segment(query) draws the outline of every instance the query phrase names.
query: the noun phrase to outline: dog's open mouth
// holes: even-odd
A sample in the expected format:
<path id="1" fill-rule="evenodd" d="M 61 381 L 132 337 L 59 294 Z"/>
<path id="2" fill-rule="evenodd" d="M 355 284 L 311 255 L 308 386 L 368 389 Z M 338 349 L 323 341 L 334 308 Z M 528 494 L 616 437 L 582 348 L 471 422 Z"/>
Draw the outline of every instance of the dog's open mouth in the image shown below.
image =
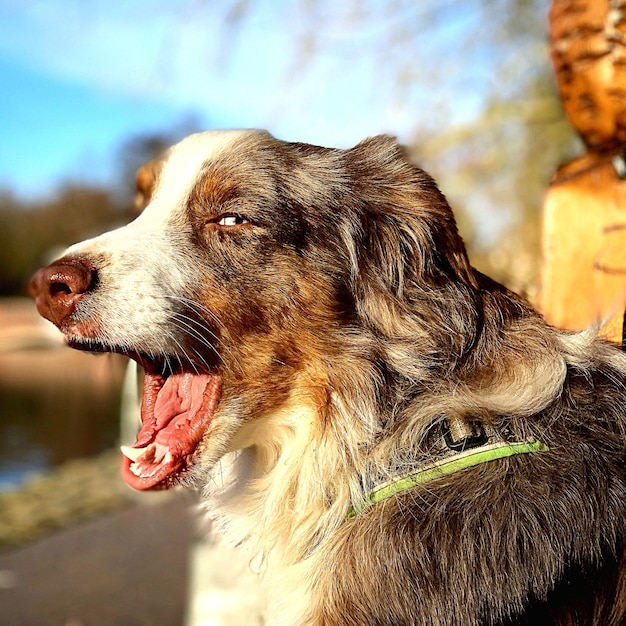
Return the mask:
<path id="1" fill-rule="evenodd" d="M 129 486 L 139 490 L 167 488 L 178 484 L 192 464 L 199 444 L 211 423 L 221 397 L 221 377 L 216 373 L 201 372 L 191 367 L 173 371 L 159 362 L 140 355 L 123 352 L 140 364 L 145 371 L 141 407 L 141 428 L 133 446 L 122 446 L 123 459 L 122 476 Z M 104 351 L 93 345 L 87 346 L 75 346 L 93 351 Z"/>
<path id="2" fill-rule="evenodd" d="M 133 446 L 121 448 L 125 457 L 122 470 L 123 477 L 131 487 L 142 490 L 160 487 L 168 487 L 178 482 L 179 477 L 189 466 L 199 443 L 209 426 L 221 397 L 221 380 L 218 375 L 186 371 L 176 372 L 166 377 L 152 373 L 146 368 L 141 406 L 141 429 Z"/>

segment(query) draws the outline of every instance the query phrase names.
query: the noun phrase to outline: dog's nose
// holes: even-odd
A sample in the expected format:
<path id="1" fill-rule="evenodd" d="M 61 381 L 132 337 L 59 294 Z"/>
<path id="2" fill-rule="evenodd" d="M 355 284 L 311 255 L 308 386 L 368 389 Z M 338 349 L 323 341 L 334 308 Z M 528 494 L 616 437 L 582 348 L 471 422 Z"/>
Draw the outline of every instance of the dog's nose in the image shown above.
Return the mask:
<path id="1" fill-rule="evenodd" d="M 44 317 L 54 323 L 57 327 L 61 327 L 74 310 L 79 301 L 95 286 L 97 274 L 95 270 L 83 261 L 79 259 L 63 259 L 37 271 L 32 278 L 29 284 L 30 294 L 34 297 L 38 311 Z"/>

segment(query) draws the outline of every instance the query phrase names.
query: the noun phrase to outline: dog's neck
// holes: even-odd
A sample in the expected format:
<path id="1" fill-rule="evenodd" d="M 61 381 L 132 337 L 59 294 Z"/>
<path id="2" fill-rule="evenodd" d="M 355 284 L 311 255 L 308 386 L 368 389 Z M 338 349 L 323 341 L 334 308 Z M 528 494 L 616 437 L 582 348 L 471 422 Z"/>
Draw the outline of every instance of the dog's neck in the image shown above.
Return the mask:
<path id="1" fill-rule="evenodd" d="M 209 483 L 214 487 L 205 504 L 217 527 L 231 543 L 247 548 L 250 559 L 265 573 L 268 586 L 277 588 L 274 597 L 289 597 L 289 588 L 303 603 L 286 611 L 298 623 L 298 613 L 306 604 L 308 568 L 325 554 L 324 540 L 348 528 L 347 519 L 383 499 L 431 479 L 462 471 L 470 466 L 509 456 L 545 450 L 544 444 L 530 438 L 531 433 L 509 430 L 501 424 L 496 428 L 486 419 L 478 418 L 430 416 L 430 427 L 422 429 L 421 444 L 416 439 L 400 453 L 383 445 L 373 449 L 348 443 L 349 434 L 341 429 L 346 417 L 336 414 L 324 422 L 320 421 L 319 406 L 303 404 L 300 399 L 250 424 L 241 437 L 241 449 L 226 456 L 216 467 Z M 332 410 L 339 413 L 349 408 L 333 395 Z M 428 419 L 422 414 L 413 419 Z"/>
<path id="2" fill-rule="evenodd" d="M 515 433 L 506 422 L 496 427 L 476 416 L 439 416 L 424 432 L 422 444 L 384 458 L 361 451 L 359 460 L 329 447 L 342 448 L 340 432 L 333 437 L 321 436 L 318 412 L 312 407 L 301 406 L 296 409 L 291 406 L 275 414 L 261 419 L 248 430 L 240 450 L 230 455 L 219 467 L 220 478 L 223 482 L 219 497 L 220 509 L 231 511 L 233 519 L 258 518 L 255 524 L 239 529 L 242 533 L 234 541 L 242 544 L 254 536 L 260 540 L 264 533 L 263 519 L 274 520 L 272 529 L 266 529 L 271 538 L 272 552 L 282 543 L 290 544 L 288 552 L 302 556 L 309 552 L 326 529 L 336 527 L 341 522 L 388 498 L 438 478 L 451 475 L 473 466 L 516 455 L 544 451 L 548 449 L 541 441 L 526 433 Z M 309 528 L 311 519 L 317 516 L 314 528 Z M 264 433 L 262 438 L 255 437 L 256 431 Z M 281 541 L 277 538 L 283 528 L 284 534 Z M 299 548 L 294 551 L 294 535 Z M 284 524 L 274 522 L 284 518 Z M 270 550 L 269 545 L 260 551 Z"/>

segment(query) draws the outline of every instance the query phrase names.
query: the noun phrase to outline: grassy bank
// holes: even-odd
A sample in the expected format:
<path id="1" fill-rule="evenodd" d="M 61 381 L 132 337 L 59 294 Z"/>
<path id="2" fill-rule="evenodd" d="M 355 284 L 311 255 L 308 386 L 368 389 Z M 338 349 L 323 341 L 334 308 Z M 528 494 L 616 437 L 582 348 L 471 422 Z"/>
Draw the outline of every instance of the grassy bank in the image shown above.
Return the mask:
<path id="1" fill-rule="evenodd" d="M 118 450 L 110 450 L 95 457 L 70 461 L 44 474 L 34 476 L 17 490 L 0 494 L 0 550 L 5 550 L 36 539 L 46 534 L 100 514 L 127 506 L 133 502 L 131 490 L 124 484 L 119 474 L 120 454 Z"/>

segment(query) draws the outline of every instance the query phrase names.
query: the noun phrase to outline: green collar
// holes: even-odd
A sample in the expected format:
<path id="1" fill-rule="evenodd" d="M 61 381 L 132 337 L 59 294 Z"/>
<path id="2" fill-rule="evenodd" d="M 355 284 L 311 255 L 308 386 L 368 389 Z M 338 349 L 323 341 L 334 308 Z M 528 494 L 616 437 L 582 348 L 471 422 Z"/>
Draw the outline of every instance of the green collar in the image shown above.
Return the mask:
<path id="1" fill-rule="evenodd" d="M 453 474 L 462 470 L 494 460 L 520 454 L 535 452 L 543 452 L 549 449 L 543 442 L 533 439 L 521 442 L 511 443 L 500 441 L 471 449 L 454 455 L 441 461 L 424 466 L 416 472 L 401 477 L 378 487 L 370 493 L 358 507 L 352 507 L 347 514 L 346 519 L 352 518 L 371 506 L 394 495 L 404 492 L 418 485 L 427 483 L 435 479 Z"/>

